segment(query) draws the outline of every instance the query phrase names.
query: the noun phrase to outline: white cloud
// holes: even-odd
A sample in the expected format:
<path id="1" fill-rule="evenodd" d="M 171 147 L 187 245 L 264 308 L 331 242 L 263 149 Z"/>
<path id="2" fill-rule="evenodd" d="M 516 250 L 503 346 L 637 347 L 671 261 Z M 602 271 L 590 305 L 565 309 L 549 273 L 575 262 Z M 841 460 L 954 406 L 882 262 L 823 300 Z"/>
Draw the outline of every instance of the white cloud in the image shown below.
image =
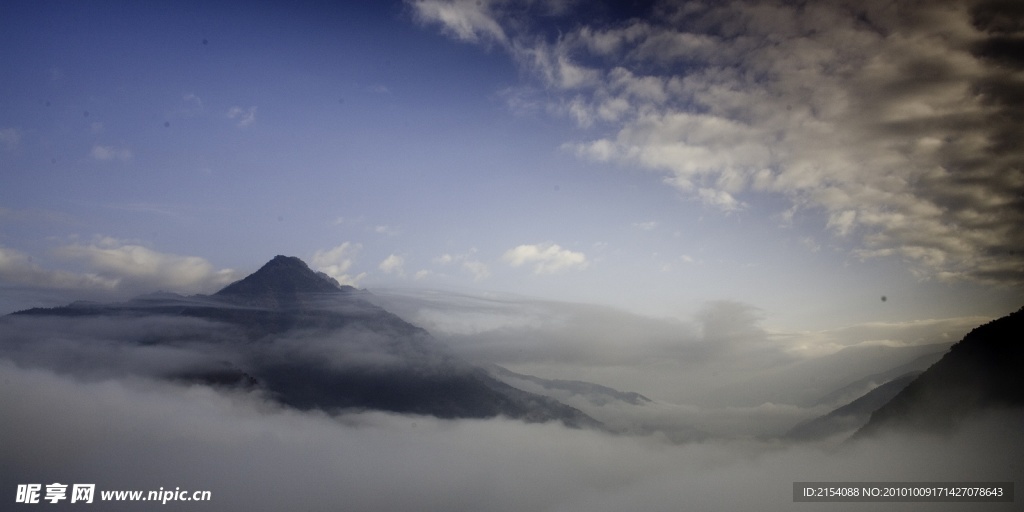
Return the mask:
<path id="1" fill-rule="evenodd" d="M 642 231 L 653 231 L 657 226 L 657 221 L 647 221 L 645 222 L 639 222 L 633 223 L 633 227 Z"/>
<path id="2" fill-rule="evenodd" d="M 162 253 L 149 248 L 106 237 L 88 245 L 76 244 L 64 246 L 57 250 L 57 254 L 65 258 L 82 261 L 101 278 L 117 282 L 120 288 L 141 292 L 162 289 L 179 292 L 213 291 L 234 281 L 239 277 L 235 271 L 228 269 L 216 270 L 211 263 L 200 257 Z"/>
<path id="3" fill-rule="evenodd" d="M 398 235 L 401 232 L 396 228 L 385 225 L 378 225 L 373 228 L 374 233 L 390 236 Z"/>
<path id="4" fill-rule="evenodd" d="M 391 254 L 381 262 L 378 267 L 381 271 L 387 274 L 396 274 L 400 276 L 404 276 L 404 258 L 395 254 Z"/>
<path id="5" fill-rule="evenodd" d="M 818 253 L 821 249 L 821 245 L 812 237 L 800 237 L 800 243 L 812 253 Z"/>
<path id="6" fill-rule="evenodd" d="M 841 236 L 845 236 L 848 235 L 855 225 L 856 219 L 856 210 L 845 210 L 840 212 L 835 212 L 830 215 L 828 220 L 827 227 L 832 229 Z"/>
<path id="7" fill-rule="evenodd" d="M 474 281 L 481 281 L 490 277 L 491 273 L 488 265 L 480 261 L 474 260 L 466 260 L 462 262 L 462 267 L 469 272 L 473 277 Z"/>
<path id="8" fill-rule="evenodd" d="M 110 161 L 115 160 L 122 161 L 129 161 L 133 156 L 131 149 L 120 147 L 110 146 L 94 145 L 90 153 L 90 154 L 94 159 L 104 161 Z"/>
<path id="9" fill-rule="evenodd" d="M 245 108 L 237 106 L 232 106 L 227 113 L 227 118 L 237 120 L 237 125 L 240 127 L 246 127 L 254 123 L 256 119 L 256 112 L 257 108 L 256 106 L 252 106 Z"/>
<path id="10" fill-rule="evenodd" d="M 1024 135 L 1019 119 L 1020 57 L 1002 47 L 1007 31 L 998 3 L 865 3 L 852 7 L 831 1 L 802 7 L 774 1 L 704 2 L 657 2 L 642 16 L 614 24 L 582 4 L 568 4 L 541 17 L 529 1 L 437 2 L 459 11 L 474 10 L 487 18 L 488 31 L 503 34 L 503 47 L 549 91 L 550 111 L 570 117 L 588 130 L 588 139 L 564 144 L 582 158 L 653 170 L 688 197 L 727 212 L 749 207 L 738 198 L 746 194 L 776 194 L 790 203 L 783 216 L 821 216 L 823 229 L 851 243 L 853 253 L 865 257 L 900 257 L 920 277 L 1024 283 L 1024 231 L 1024 211 L 1018 205 L 1024 190 L 1024 150 L 1018 142 Z M 465 28 L 461 40 L 472 40 L 483 28 Z M 460 25 L 435 18 L 452 32 Z"/>
<path id="11" fill-rule="evenodd" d="M 20 131 L 15 128 L 6 128 L 1 130 L 0 131 L 0 147 L 5 151 L 9 152 L 13 151 L 19 147 L 21 140 L 21 136 Z"/>
<path id="12" fill-rule="evenodd" d="M 703 187 L 698 190 L 698 196 L 703 203 L 721 209 L 722 211 L 729 212 L 741 209 L 746 205 L 737 200 L 728 192 L 724 190 L 719 190 L 712 188 L 705 188 Z"/>
<path id="13" fill-rule="evenodd" d="M 176 114 L 182 117 L 189 118 L 202 115 L 205 110 L 204 104 L 201 98 L 195 94 L 191 93 L 183 95 L 179 104 Z"/>
<path id="14" fill-rule="evenodd" d="M 47 288 L 66 289 L 89 289 L 112 290 L 116 288 L 120 281 L 115 277 L 104 277 L 94 273 L 80 274 L 59 270 L 48 270 L 35 263 L 29 255 L 13 249 L 0 247 L 0 282 L 5 284 Z"/>
<path id="15" fill-rule="evenodd" d="M 325 273 L 344 285 L 357 286 L 358 282 L 366 276 L 365 272 L 353 276 L 349 272 L 354 263 L 356 255 L 362 248 L 361 244 L 349 242 L 345 242 L 331 249 L 316 251 L 311 260 L 312 266 L 318 270 Z"/>
<path id="16" fill-rule="evenodd" d="M 568 54 L 568 49 L 560 45 L 553 45 L 539 44 L 531 47 L 517 46 L 513 48 L 514 53 L 520 62 L 531 68 L 549 85 L 558 89 L 570 90 L 596 84 L 600 77 L 600 72 L 575 63 Z"/>
<path id="17" fill-rule="evenodd" d="M 454 263 L 458 263 L 462 269 L 472 275 L 474 281 L 478 282 L 489 278 L 491 274 L 490 268 L 488 264 L 476 258 L 477 250 L 474 248 L 464 254 L 458 254 L 454 255 L 446 253 L 432 260 L 436 265 L 446 266 Z"/>
<path id="18" fill-rule="evenodd" d="M 540 244 L 524 244 L 509 250 L 503 255 L 503 260 L 512 266 L 516 267 L 532 263 L 535 274 L 550 274 L 573 268 L 583 269 L 589 265 L 584 253 L 563 249 L 558 244 L 546 243 Z"/>
<path id="19" fill-rule="evenodd" d="M 411 3 L 418 17 L 422 22 L 439 23 L 446 32 L 463 41 L 476 42 L 482 40 L 493 40 L 503 44 L 507 39 L 502 28 L 493 18 L 490 12 L 491 1 L 461 0 L 454 1 L 434 0 L 421 0 Z"/>
<path id="20" fill-rule="evenodd" d="M 152 249 L 110 238 L 100 238 L 90 244 L 72 244 L 60 246 L 50 252 L 51 261 L 44 263 L 28 254 L 11 248 L 0 247 L 0 285 L 12 291 L 5 298 L 3 307 L 15 310 L 33 306 L 63 304 L 71 300 L 117 300 L 140 294 L 162 290 L 179 293 L 211 293 L 241 277 L 239 273 L 229 269 L 217 269 L 203 258 L 162 253 Z"/>

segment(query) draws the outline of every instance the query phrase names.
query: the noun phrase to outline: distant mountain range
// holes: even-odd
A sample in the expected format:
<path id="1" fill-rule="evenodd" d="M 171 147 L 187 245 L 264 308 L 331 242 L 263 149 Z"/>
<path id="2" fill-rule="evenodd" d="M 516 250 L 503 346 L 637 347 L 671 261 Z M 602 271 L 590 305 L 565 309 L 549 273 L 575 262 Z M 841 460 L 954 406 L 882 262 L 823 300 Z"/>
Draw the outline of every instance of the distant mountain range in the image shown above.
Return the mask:
<path id="1" fill-rule="evenodd" d="M 872 413 L 869 421 L 854 436 L 863 437 L 887 430 L 915 430 L 949 431 L 966 419 L 987 411 L 1024 407 L 1024 307 L 1016 312 L 978 327 L 970 332 L 937 362 L 916 378 L 890 400 Z"/>
<path id="2" fill-rule="evenodd" d="M 853 438 L 861 438 L 885 431 L 906 430 L 948 432 L 967 419 L 988 411 L 1024 407 L 1024 308 L 1014 313 L 976 328 L 923 371 L 911 371 L 878 386 L 862 396 L 822 416 L 801 423 L 792 428 L 784 437 L 793 440 L 815 440 L 854 431 Z M 891 375 L 895 371 L 915 366 L 934 357 L 928 353 L 923 358 L 862 380 L 870 380 Z M 846 393 L 846 387 L 835 393 Z M 852 387 L 861 385 L 859 380 Z"/>
<path id="3" fill-rule="evenodd" d="M 485 418 L 501 416 L 533 422 L 559 421 L 568 426 L 601 428 L 600 423 L 582 412 L 550 398 L 518 389 L 497 379 L 488 372 L 456 356 L 424 330 L 365 300 L 368 293 L 339 283 L 327 275 L 313 271 L 299 258 L 278 255 L 257 271 L 211 295 L 186 296 L 159 292 L 114 305 L 79 301 L 63 307 L 30 309 L 11 314 L 11 318 L 61 318 L 152 323 L 178 319 L 207 322 L 212 328 L 181 333 L 179 329 L 148 329 L 146 335 L 134 340 L 135 346 L 185 349 L 191 354 L 209 355 L 209 361 L 177 367 L 163 376 L 170 379 L 258 389 L 285 405 L 303 409 L 342 410 L 374 410 L 430 415 L 442 418 Z"/>
<path id="4" fill-rule="evenodd" d="M 815 401 L 813 405 L 825 405 L 841 403 L 845 404 L 875 390 L 882 385 L 905 378 L 909 374 L 918 375 L 943 357 L 951 344 L 932 344 L 918 347 L 907 347 L 908 349 L 919 351 L 924 350 L 929 351 L 905 363 L 899 364 L 886 370 L 863 377 L 822 396 Z M 894 359 L 900 355 L 906 355 L 892 349 Z"/>
<path id="5" fill-rule="evenodd" d="M 486 368 L 492 376 L 517 388 L 531 391 L 545 396 L 571 398 L 576 397 L 595 406 L 603 406 L 616 401 L 634 405 L 641 405 L 652 403 L 650 399 L 638 393 L 621 391 L 605 386 L 584 381 L 556 379 L 546 379 L 514 372 L 497 365 L 490 365 Z"/>
<path id="6" fill-rule="evenodd" d="M 836 435 L 849 433 L 865 425 L 874 411 L 887 403 L 922 373 L 920 372 L 910 372 L 876 387 L 862 396 L 822 416 L 801 423 L 792 428 L 784 437 L 788 439 L 805 441 L 825 438 Z"/>
<path id="7" fill-rule="evenodd" d="M 374 410 L 452 418 L 488 418 L 500 416 L 532 422 L 558 421 L 568 426 L 637 433 L 667 430 L 661 426 L 616 417 L 622 411 L 646 412 L 659 419 L 648 397 L 581 381 L 546 379 L 516 373 L 497 366 L 478 367 L 458 356 L 424 330 L 370 302 L 370 292 L 343 285 L 323 273 L 313 271 L 299 258 L 277 256 L 254 273 L 210 295 L 185 296 L 161 291 L 119 303 L 76 302 L 62 307 L 28 309 L 0 318 L 5 333 L 0 352 L 16 362 L 90 376 L 132 374 L 260 392 L 286 406 L 332 412 Z M 918 347 L 887 372 L 848 379 L 849 384 L 820 399 L 821 403 L 841 403 L 873 386 L 871 391 L 822 417 L 795 426 L 786 437 L 793 439 L 816 439 L 859 428 L 856 437 L 892 429 L 946 430 L 982 410 L 1024 406 L 1024 308 L 973 330 L 938 360 L 933 347 Z M 674 425 L 672 435 L 683 441 L 704 439 L 708 433 Z M 604 425 L 594 417 L 619 423 Z M 937 360 L 921 374 L 916 371 Z"/>

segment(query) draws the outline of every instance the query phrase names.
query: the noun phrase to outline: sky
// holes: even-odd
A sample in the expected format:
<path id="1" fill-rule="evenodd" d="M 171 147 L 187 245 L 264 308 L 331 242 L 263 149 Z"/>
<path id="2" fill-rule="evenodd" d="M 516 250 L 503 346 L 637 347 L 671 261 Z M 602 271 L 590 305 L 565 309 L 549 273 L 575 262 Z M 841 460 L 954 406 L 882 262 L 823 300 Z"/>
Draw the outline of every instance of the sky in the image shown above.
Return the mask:
<path id="1" fill-rule="evenodd" d="M 441 290 L 601 305 L 636 314 L 698 321 L 715 304 L 738 304 L 757 315 L 762 326 L 781 332 L 819 332 L 875 323 L 905 327 L 916 322 L 1003 316 L 1024 304 L 1024 151 L 1021 147 L 1022 8 L 1010 1 L 846 2 L 579 2 L 570 0 L 386 1 L 382 2 L 3 2 L 0 12 L 0 283 L 2 312 L 88 299 L 121 299 L 147 292 L 211 293 L 280 254 L 294 255 L 345 283 L 368 289 Z"/>
<path id="2" fill-rule="evenodd" d="M 650 405 L 588 404 L 605 424 L 649 427 L 651 435 L 621 435 L 503 419 L 453 421 L 376 412 L 331 413 L 284 408 L 258 391 L 169 382 L 167 371 L 224 359 L 216 327 L 187 318 L 0 318 L 0 396 L 5 436 L 20 442 L 0 444 L 0 485 L 95 482 L 99 490 L 174 488 L 213 491 L 214 502 L 160 505 L 167 510 L 351 509 L 494 510 L 791 510 L 794 481 L 1022 481 L 1021 414 L 977 416 L 950 435 L 888 433 L 867 439 L 793 443 L 779 438 L 792 426 L 825 413 L 911 368 L 923 369 L 972 328 L 1024 306 L 1024 95 L 1024 6 L 1013 0 L 842 1 L 484 0 L 114 2 L 4 0 L 0 7 L 0 314 L 85 300 L 116 301 L 159 290 L 188 294 L 212 293 L 281 254 L 295 256 L 346 284 L 371 290 L 370 300 L 427 330 L 462 358 L 544 378 L 584 380 L 647 396 Z M 137 344 L 153 334 L 193 333 L 205 343 L 159 346 Z M 893 510 L 894 504 L 831 503 L 829 510 Z M 911 504 L 899 510 L 963 510 L 963 505 Z"/>

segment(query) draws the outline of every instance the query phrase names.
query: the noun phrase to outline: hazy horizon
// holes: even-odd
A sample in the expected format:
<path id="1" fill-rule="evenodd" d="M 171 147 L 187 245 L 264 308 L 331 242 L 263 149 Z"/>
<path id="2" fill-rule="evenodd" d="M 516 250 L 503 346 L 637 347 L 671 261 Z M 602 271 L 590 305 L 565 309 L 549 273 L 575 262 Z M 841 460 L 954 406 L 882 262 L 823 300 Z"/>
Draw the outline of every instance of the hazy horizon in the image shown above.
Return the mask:
<path id="1" fill-rule="evenodd" d="M 5 79 L 0 87 L 0 285 L 5 291 L 0 313 L 87 297 L 123 298 L 160 289 L 184 293 L 211 292 L 281 254 L 298 256 L 343 282 L 361 287 L 496 291 L 541 299 L 601 304 L 644 315 L 690 318 L 709 302 L 735 301 L 761 310 L 769 326 L 786 330 L 832 329 L 872 322 L 903 323 L 947 318 L 1003 316 L 1024 304 L 1021 150 L 1017 147 L 1019 56 L 1001 46 L 1019 13 L 1001 2 L 862 3 L 822 2 L 801 10 L 784 2 L 581 4 L 571 1 L 420 1 L 262 5 L 184 2 L 172 7 L 100 2 L 5 2 L 1 24 Z"/>

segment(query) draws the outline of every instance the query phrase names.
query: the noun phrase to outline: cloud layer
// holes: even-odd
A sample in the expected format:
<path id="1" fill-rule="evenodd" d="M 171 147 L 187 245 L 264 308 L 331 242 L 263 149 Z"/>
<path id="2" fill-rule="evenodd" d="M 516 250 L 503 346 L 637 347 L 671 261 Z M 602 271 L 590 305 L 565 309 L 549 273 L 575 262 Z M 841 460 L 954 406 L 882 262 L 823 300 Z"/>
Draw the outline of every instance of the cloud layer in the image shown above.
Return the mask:
<path id="1" fill-rule="evenodd" d="M 727 212 L 749 209 L 760 193 L 786 198 L 789 208 L 773 213 L 782 219 L 811 218 L 860 258 L 895 258 L 905 262 L 920 278 L 1020 283 L 1024 280 L 1024 236 L 1017 227 L 1024 223 L 1024 151 L 1019 146 L 1024 68 L 1016 52 L 1022 32 L 1019 9 L 1006 2 L 850 2 L 839 0 L 804 5 L 771 0 L 730 2 L 656 2 L 648 9 L 617 15 L 603 5 L 519 0 L 461 1 L 428 0 L 411 3 L 419 19 L 462 41 L 500 46 L 537 78 L 547 94 L 549 109 L 573 118 L 589 137 L 564 144 L 582 158 L 654 171 L 688 197 Z"/>
<path id="2" fill-rule="evenodd" d="M 345 242 L 329 250 L 319 250 L 315 252 L 311 260 L 312 267 L 328 275 L 344 285 L 356 286 L 361 279 L 366 276 L 364 272 L 353 276 L 349 273 L 357 255 L 362 248 L 361 244 L 349 242 Z"/>
<path id="3" fill-rule="evenodd" d="M 370 412 L 333 415 L 285 408 L 251 388 L 217 388 L 164 380 L 169 376 L 232 373 L 258 365 L 283 365 L 298 370 L 392 368 L 414 362 L 407 372 L 437 366 L 436 353 L 348 327 L 329 334 L 300 331 L 271 340 L 247 341 L 239 327 L 202 319 L 158 315 L 62 318 L 6 316 L 0 336 L 0 414 L 5 420 L 4 436 L 17 442 L 0 443 L 0 487 L 10 491 L 25 483 L 95 483 L 100 490 L 175 488 L 212 492 L 211 503 L 168 503 L 166 510 L 405 510 L 549 510 L 553 511 L 674 510 L 791 510 L 793 481 L 1020 481 L 1024 448 L 1019 435 L 1024 419 L 1018 412 L 981 418 L 948 437 L 921 435 L 884 436 L 850 443 L 791 444 L 766 440 L 827 407 L 807 408 L 787 402 L 758 401 L 768 392 L 791 398 L 810 388 L 825 390 L 847 373 L 856 376 L 894 361 L 886 345 L 914 345 L 940 330 L 957 328 L 957 321 L 896 325 L 876 324 L 809 336 L 781 336 L 763 329 L 757 308 L 731 301 L 709 303 L 689 322 L 641 317 L 604 307 L 422 291 L 419 295 L 373 294 L 452 342 L 452 351 L 549 372 L 548 377 L 592 380 L 647 394 L 629 384 L 658 383 L 697 395 L 711 390 L 719 402 L 700 405 L 611 403 L 590 408 L 611 426 L 643 435 L 619 435 L 501 419 L 453 421 Z M 919 510 L 920 505 L 829 504 L 829 510 Z M 795 345 L 847 346 L 871 336 L 876 342 L 818 356 L 814 350 L 792 350 Z M 104 504 L 104 510 L 137 510 L 139 504 Z M 961 510 L 963 505 L 929 505 L 927 510 Z M 205 298 L 164 298 L 182 305 Z M 1013 503 L 985 507 L 1011 511 Z M 739 382 L 733 391 L 722 383 Z"/>
<path id="4" fill-rule="evenodd" d="M 591 381 L 666 402 L 714 408 L 733 407 L 757 407 L 767 403 L 809 406 L 826 394 L 872 374 L 880 373 L 930 354 L 940 354 L 971 329 L 991 319 L 971 317 L 898 323 L 871 323 L 818 331 L 781 331 L 765 328 L 760 309 L 737 301 L 713 301 L 707 303 L 690 319 L 648 317 L 605 306 L 531 299 L 515 296 L 374 288 L 372 299 L 388 310 L 429 331 L 462 356 L 478 364 L 498 364 L 512 370 L 542 377 Z"/>
<path id="5" fill-rule="evenodd" d="M 52 250 L 53 257 L 73 266 L 81 267 L 80 271 L 58 270 L 51 269 L 35 261 L 28 255 L 15 249 L 0 247 L 0 286 L 27 289 L 29 294 L 45 290 L 60 290 L 72 292 L 71 297 L 122 298 L 142 293 L 164 290 L 182 293 L 210 293 L 240 278 L 236 271 L 229 269 L 217 269 L 208 261 L 200 257 L 164 253 L 148 247 L 108 237 L 99 237 L 91 243 L 69 243 Z M 26 305 L 12 297 L 12 304 Z"/>
<path id="6" fill-rule="evenodd" d="M 558 244 L 546 243 L 540 244 L 528 244 L 520 245 L 505 252 L 502 259 L 514 268 L 524 265 L 532 265 L 535 274 L 551 274 L 573 268 L 584 269 L 589 265 L 584 253 L 561 248 Z"/>
<path id="7" fill-rule="evenodd" d="M 136 379 L 83 382 L 48 372 L 21 368 L 0 360 L 0 411 L 6 419 L 5 437 L 18 441 L 0 444 L 0 482 L 11 500 L 18 483 L 95 483 L 98 490 L 175 488 L 211 491 L 211 503 L 170 502 L 160 510 L 411 510 L 577 511 L 662 510 L 791 510 L 793 481 L 1021 480 L 1020 417 L 1002 417 L 970 426 L 952 438 L 902 437 L 868 440 L 838 449 L 816 446 L 786 446 L 743 441 L 671 445 L 654 438 L 638 438 L 567 429 L 553 424 L 531 425 L 503 420 L 451 421 L 373 413 L 336 416 L 283 410 L 248 394 L 218 392 L 202 386 L 184 387 Z M 828 510 L 920 510 L 921 504 L 833 504 Z M 139 510 L 139 504 L 103 503 L 104 510 Z M 963 504 L 928 504 L 927 510 L 963 510 Z M 1014 504 L 986 504 L 986 510 L 1011 510 Z"/>

